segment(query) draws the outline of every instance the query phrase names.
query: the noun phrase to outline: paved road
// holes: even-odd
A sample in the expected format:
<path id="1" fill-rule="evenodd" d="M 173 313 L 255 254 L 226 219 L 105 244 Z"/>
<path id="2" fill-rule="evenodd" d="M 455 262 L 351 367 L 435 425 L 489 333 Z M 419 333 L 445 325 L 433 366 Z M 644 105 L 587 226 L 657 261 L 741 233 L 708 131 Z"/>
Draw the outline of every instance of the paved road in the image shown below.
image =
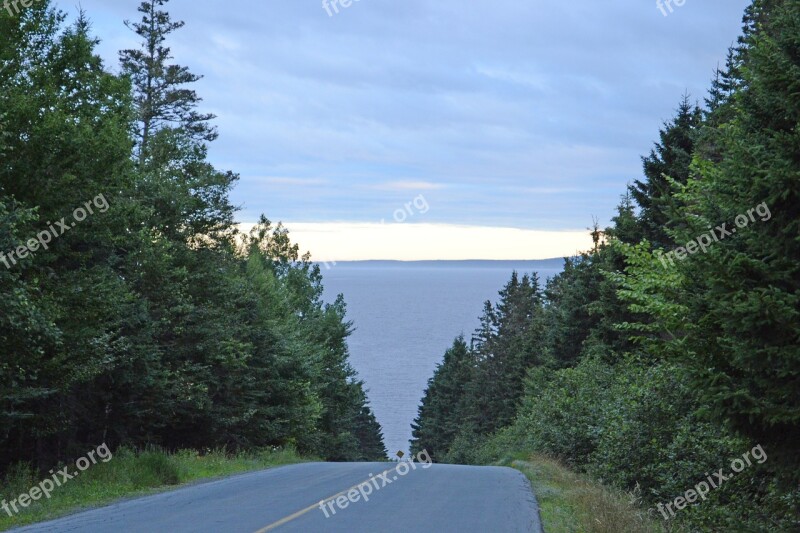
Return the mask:
<path id="1" fill-rule="evenodd" d="M 520 472 L 509 468 L 419 464 L 398 468 L 390 463 L 308 463 L 246 474 L 121 503 L 17 530 L 17 532 L 72 532 L 191 533 L 343 532 L 429 532 L 486 533 L 541 532 L 537 505 L 527 480 Z"/>

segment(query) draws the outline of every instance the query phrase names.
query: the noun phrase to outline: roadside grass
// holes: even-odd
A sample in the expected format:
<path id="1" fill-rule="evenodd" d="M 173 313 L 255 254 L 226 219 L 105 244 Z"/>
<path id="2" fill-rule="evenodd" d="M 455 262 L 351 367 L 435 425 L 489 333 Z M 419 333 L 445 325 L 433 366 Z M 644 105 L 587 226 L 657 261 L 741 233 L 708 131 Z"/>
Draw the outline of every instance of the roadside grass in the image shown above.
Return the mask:
<path id="1" fill-rule="evenodd" d="M 21 512 L 12 516 L 0 509 L 0 531 L 55 518 L 77 511 L 110 503 L 123 498 L 144 495 L 174 488 L 192 482 L 307 461 L 299 456 L 293 449 L 278 449 L 249 453 L 228 453 L 224 450 L 207 451 L 201 454 L 195 451 L 182 451 L 175 453 L 168 453 L 155 448 L 139 451 L 123 448 L 116 451 L 112 459 L 105 463 L 99 462 L 54 490 L 49 499 L 43 498 L 32 502 L 27 508 L 17 507 Z M 2 481 L 0 499 L 10 502 L 47 479 L 25 465 L 18 465 L 12 469 Z M 70 472 L 75 470 L 74 462 L 70 467 Z"/>
<path id="2" fill-rule="evenodd" d="M 574 473 L 555 460 L 538 454 L 520 454 L 515 457 L 508 457 L 500 463 L 521 470 L 530 480 L 539 504 L 543 526 L 546 533 L 660 533 L 670 531 L 662 521 L 648 517 L 648 513 L 631 501 L 631 497 L 620 491 L 606 487 L 584 476 Z"/>

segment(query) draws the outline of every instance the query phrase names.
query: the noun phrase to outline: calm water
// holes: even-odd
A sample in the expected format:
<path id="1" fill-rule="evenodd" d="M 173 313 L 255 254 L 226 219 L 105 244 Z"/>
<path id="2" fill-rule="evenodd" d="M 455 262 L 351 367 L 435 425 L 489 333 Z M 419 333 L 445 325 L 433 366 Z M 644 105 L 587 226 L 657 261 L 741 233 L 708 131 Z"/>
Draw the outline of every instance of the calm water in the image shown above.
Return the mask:
<path id="1" fill-rule="evenodd" d="M 343 293 L 348 306 L 348 316 L 356 328 L 349 341 L 352 364 L 366 384 L 373 409 L 384 430 L 385 441 L 390 457 L 399 450 L 408 451 L 412 423 L 428 380 L 455 337 L 464 332 L 467 340 L 477 327 L 484 300 L 496 301 L 498 292 L 509 279 L 513 270 L 520 272 L 538 272 L 543 281 L 560 271 L 562 260 L 521 262 L 511 261 L 430 262 L 408 263 L 376 262 L 341 263 L 323 270 L 326 300 L 332 301 L 338 293 Z"/>

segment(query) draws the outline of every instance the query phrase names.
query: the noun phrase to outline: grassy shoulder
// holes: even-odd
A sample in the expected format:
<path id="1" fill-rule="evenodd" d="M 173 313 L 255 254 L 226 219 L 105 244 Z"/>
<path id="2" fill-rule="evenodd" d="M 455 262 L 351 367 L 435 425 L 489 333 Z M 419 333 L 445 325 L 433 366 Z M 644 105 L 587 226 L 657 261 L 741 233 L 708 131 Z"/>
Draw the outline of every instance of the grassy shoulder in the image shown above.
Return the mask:
<path id="1" fill-rule="evenodd" d="M 641 533 L 666 532 L 663 522 L 649 517 L 646 511 L 637 506 L 630 496 L 571 471 L 555 460 L 536 454 L 519 454 L 515 457 L 507 457 L 500 463 L 505 466 L 510 466 L 523 472 L 530 481 L 539 504 L 543 526 L 547 533 L 617 533 L 622 530 L 628 533 Z"/>
<path id="2" fill-rule="evenodd" d="M 108 462 L 98 462 L 52 491 L 49 498 L 40 497 L 24 508 L 17 503 L 18 513 L 0 510 L 0 531 L 50 519 L 83 509 L 110 503 L 125 497 L 138 496 L 175 488 L 183 484 L 306 461 L 290 449 L 280 449 L 249 453 L 230 454 L 223 451 L 215 451 L 199 454 L 195 451 L 184 451 L 172 454 L 155 449 L 139 452 L 123 448 L 117 451 Z M 18 467 L 7 475 L 0 490 L 0 498 L 6 502 L 19 499 L 20 495 L 27 494 L 44 479 L 26 467 Z M 74 463 L 69 471 L 75 471 Z"/>

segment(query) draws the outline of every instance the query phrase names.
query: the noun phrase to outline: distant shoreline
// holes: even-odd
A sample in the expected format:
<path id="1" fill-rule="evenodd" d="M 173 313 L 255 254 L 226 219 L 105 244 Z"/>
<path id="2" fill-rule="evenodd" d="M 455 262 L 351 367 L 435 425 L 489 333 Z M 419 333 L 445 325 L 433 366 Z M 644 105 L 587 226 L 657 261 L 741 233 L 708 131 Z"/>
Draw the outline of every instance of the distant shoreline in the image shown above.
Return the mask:
<path id="1" fill-rule="evenodd" d="M 562 268 L 565 258 L 552 258 L 550 259 L 512 260 L 486 260 L 482 259 L 478 260 L 353 260 L 332 262 L 318 261 L 311 261 L 316 264 L 326 264 L 346 265 L 355 266 L 359 265 L 370 266 L 442 266 L 448 265 L 471 266 L 478 266 L 482 265 L 491 266 L 513 266 L 522 264 L 529 265 L 534 265 L 547 268 Z"/>

